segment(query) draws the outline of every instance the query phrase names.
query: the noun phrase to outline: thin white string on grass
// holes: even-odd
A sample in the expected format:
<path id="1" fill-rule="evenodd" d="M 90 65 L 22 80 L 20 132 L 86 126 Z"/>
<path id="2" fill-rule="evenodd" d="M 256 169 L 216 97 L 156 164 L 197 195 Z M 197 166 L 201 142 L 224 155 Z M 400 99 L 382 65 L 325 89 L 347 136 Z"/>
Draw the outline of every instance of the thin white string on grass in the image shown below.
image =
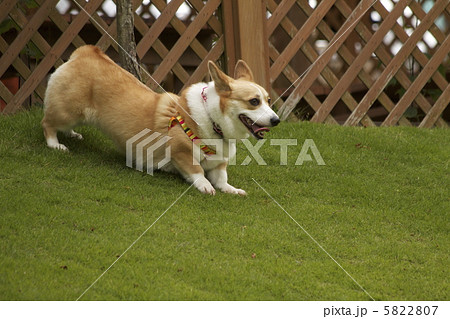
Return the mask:
<path id="1" fill-rule="evenodd" d="M 100 278 L 102 278 L 105 273 L 109 271 L 109 270 L 117 261 L 121 259 L 128 250 L 135 245 L 135 243 L 141 239 L 145 234 L 159 219 L 163 217 L 166 213 L 180 198 L 184 196 L 187 192 L 194 184 L 198 179 L 197 179 L 170 205 L 149 227 L 124 251 L 103 273 L 75 300 L 78 301 L 97 283 Z"/>
<path id="2" fill-rule="evenodd" d="M 276 205 L 282 209 L 297 225 L 297 226 L 301 228 L 304 233 L 309 236 L 312 241 L 324 252 L 328 255 L 328 257 L 332 259 L 357 285 L 374 301 L 376 300 L 357 282 L 340 264 L 323 248 L 323 247 L 320 243 L 307 232 L 305 228 L 300 225 L 280 204 L 257 182 L 253 177 L 252 179 L 258 186 L 260 188 L 276 203 Z"/>

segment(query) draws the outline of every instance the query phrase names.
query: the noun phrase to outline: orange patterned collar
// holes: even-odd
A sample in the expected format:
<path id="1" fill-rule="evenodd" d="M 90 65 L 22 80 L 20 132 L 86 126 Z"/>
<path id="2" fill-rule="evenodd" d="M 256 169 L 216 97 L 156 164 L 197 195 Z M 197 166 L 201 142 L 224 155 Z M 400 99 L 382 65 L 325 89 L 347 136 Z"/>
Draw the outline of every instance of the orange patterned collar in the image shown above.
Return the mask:
<path id="1" fill-rule="evenodd" d="M 216 151 L 206 145 L 202 143 L 201 139 L 195 135 L 192 131 L 186 124 L 183 118 L 179 115 L 172 117 L 169 122 L 169 129 L 178 124 L 175 122 L 179 123 L 184 131 L 188 136 L 194 144 L 198 145 L 203 152 L 207 155 L 215 155 Z"/>

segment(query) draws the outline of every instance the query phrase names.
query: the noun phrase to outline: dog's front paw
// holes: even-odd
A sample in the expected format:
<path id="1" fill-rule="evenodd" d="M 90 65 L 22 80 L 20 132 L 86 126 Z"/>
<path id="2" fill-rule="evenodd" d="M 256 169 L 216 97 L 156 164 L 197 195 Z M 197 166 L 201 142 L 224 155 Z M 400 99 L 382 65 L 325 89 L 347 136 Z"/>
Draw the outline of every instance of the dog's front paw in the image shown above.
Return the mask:
<path id="1" fill-rule="evenodd" d="M 48 147 L 59 150 L 66 152 L 68 152 L 69 151 L 67 147 L 65 145 L 58 143 L 56 144 L 47 145 L 50 146 Z"/>
<path id="2" fill-rule="evenodd" d="M 225 193 L 236 194 L 242 196 L 246 196 L 247 194 L 244 190 L 240 189 L 238 189 L 228 184 L 227 185 L 221 188 L 221 191 Z"/>
<path id="3" fill-rule="evenodd" d="M 203 185 L 205 186 L 201 186 L 197 187 L 198 190 L 204 194 L 215 195 L 216 192 L 213 186 L 211 185 Z"/>
<path id="4" fill-rule="evenodd" d="M 197 180 L 194 184 L 194 185 L 198 190 L 204 194 L 215 195 L 215 190 L 214 188 L 209 181 L 205 178 L 201 180 Z"/>

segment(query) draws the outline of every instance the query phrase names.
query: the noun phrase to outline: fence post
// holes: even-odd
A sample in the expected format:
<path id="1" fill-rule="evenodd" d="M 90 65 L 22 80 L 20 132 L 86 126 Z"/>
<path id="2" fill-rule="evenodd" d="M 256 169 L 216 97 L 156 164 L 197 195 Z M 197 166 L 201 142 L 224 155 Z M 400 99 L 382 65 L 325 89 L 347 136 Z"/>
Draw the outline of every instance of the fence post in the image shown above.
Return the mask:
<path id="1" fill-rule="evenodd" d="M 238 31 L 237 6 L 236 4 L 237 0 L 222 0 L 222 11 L 223 23 L 225 42 L 225 57 L 227 72 L 228 75 L 233 76 L 234 68 L 237 61 L 238 47 Z"/>
<path id="2" fill-rule="evenodd" d="M 233 4 L 237 4 L 238 26 L 235 30 L 235 37 L 238 42 L 237 49 L 239 50 L 237 57 L 247 62 L 253 72 L 256 82 L 262 86 L 270 93 L 269 63 L 268 48 L 268 40 L 266 18 L 266 5 L 265 0 L 236 0 Z"/>

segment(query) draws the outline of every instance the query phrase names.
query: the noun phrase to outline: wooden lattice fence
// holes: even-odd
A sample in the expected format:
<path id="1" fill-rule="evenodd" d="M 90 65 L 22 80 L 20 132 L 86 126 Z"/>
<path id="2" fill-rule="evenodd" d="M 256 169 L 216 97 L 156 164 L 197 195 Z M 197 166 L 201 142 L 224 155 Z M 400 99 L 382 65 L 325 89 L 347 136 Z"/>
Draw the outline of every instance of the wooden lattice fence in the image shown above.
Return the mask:
<path id="1" fill-rule="evenodd" d="M 58 11 L 59 0 L 34 0 L 32 1 L 3 1 L 0 5 L 0 22 L 8 17 L 14 27 L 9 43 L 0 34 L 0 77 L 10 68 L 19 74 L 23 81 L 18 91 L 14 94 L 7 89 L 4 84 L 0 82 L 0 97 L 7 104 L 2 113 L 10 113 L 15 111 L 34 93 L 41 101 L 44 96 L 46 79 L 49 72 L 63 63 L 62 56 L 66 59 L 75 48 L 87 44 L 95 44 L 105 51 L 116 51 L 107 53 L 113 55 L 119 49 L 116 41 L 117 29 L 115 15 L 106 14 L 104 8 L 105 0 L 92 0 L 88 2 L 80 0 L 66 1 L 69 7 L 65 9 L 66 13 Z M 201 0 L 189 0 L 189 7 L 185 9 L 186 16 L 182 19 L 177 17 L 180 7 L 186 1 L 174 0 L 169 3 L 162 0 L 151 0 L 152 12 L 158 17 L 150 15 L 149 1 L 145 1 L 143 6 L 139 0 L 134 2 L 135 9 L 143 14 L 135 14 L 135 30 L 138 34 L 137 53 L 140 59 L 145 60 L 145 56 L 150 56 L 149 71 L 152 76 L 145 79 L 146 84 L 153 89 L 158 89 L 160 84 L 169 77 L 175 77 L 182 87 L 202 80 L 207 72 L 207 60 L 219 60 L 224 52 L 224 40 L 222 24 L 219 20 L 219 8 L 222 0 L 210 0 L 205 3 Z M 30 44 L 41 53 L 40 59 L 34 58 L 34 68 L 32 69 L 25 63 L 22 56 L 24 51 Z M 52 44 L 40 33 L 45 33 L 44 23 L 60 33 Z M 26 5 L 34 2 L 38 5 L 30 10 Z M 87 39 L 83 39 L 83 28 L 90 29 L 84 33 Z M 184 59 L 186 67 L 179 62 Z M 92 33 L 98 33 L 97 38 L 93 37 Z M 109 1 L 112 6 L 114 11 L 114 3 Z M 187 68 L 194 69 L 191 73 Z"/>
<path id="2" fill-rule="evenodd" d="M 440 126 L 445 127 L 449 126 L 441 116 L 448 106 L 450 98 L 449 75 L 449 58 L 450 46 L 449 25 L 450 0 L 425 1 L 397 0 L 376 1 L 372 0 L 350 1 L 341 0 L 323 1 L 267 0 L 267 7 L 271 15 L 268 21 L 270 67 L 270 77 L 274 95 L 283 95 L 278 105 L 281 117 L 286 118 L 293 112 L 305 112 L 299 115 L 316 122 L 341 123 L 345 125 L 362 125 L 366 126 L 403 124 L 412 125 L 412 120 L 424 127 Z M 281 45 L 278 40 L 284 36 L 289 43 L 286 47 Z M 324 43 L 327 47 L 321 52 L 319 45 Z M 293 85 L 286 93 L 285 87 Z"/>
<path id="3" fill-rule="evenodd" d="M 167 91 L 179 92 L 183 87 L 205 79 L 208 60 L 218 61 L 230 74 L 237 59 L 244 58 L 254 70 L 256 80 L 270 91 L 277 110 L 283 119 L 304 119 L 320 122 L 370 126 L 383 125 L 418 125 L 422 127 L 448 127 L 449 118 L 450 83 L 450 0 L 193 0 L 134 0 L 137 55 L 151 77 L 143 75 L 147 85 L 158 91 L 161 83 Z M 63 63 L 74 49 L 85 44 L 96 44 L 114 58 L 117 56 L 115 4 L 112 0 L 0 0 L 0 106 L 5 114 L 14 112 L 22 106 L 43 101 L 48 73 Z M 18 79 L 16 85 L 11 85 L 7 78 Z"/>

